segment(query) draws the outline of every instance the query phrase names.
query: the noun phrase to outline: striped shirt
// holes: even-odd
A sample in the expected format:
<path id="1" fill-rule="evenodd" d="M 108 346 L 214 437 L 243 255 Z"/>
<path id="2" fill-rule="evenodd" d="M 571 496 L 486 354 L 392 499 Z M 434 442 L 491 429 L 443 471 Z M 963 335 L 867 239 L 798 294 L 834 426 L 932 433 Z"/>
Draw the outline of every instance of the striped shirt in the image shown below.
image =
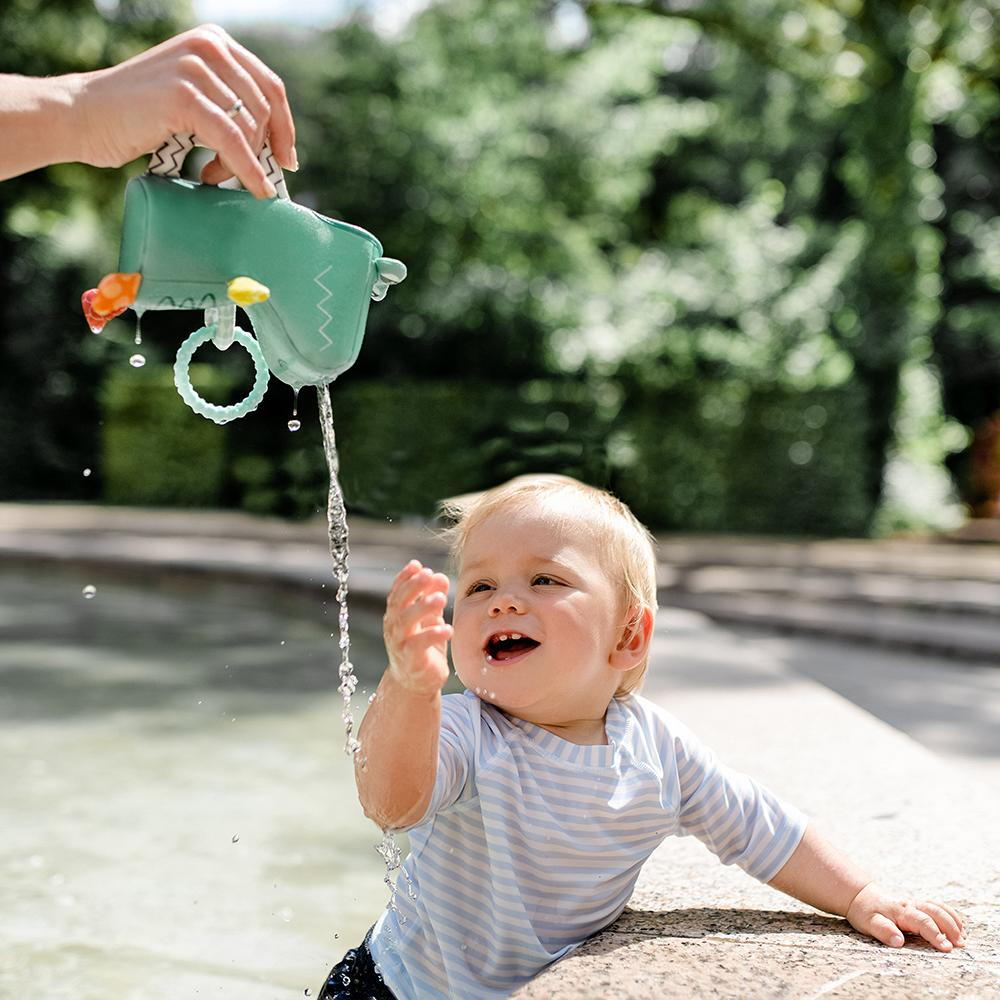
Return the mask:
<path id="1" fill-rule="evenodd" d="M 468 692 L 444 696 L 437 776 L 431 802 L 423 819 L 410 829 L 411 852 L 404 863 L 417 899 L 411 899 L 401 877 L 396 898 L 399 915 L 387 908 L 373 930 L 370 947 L 384 980 L 399 1000 L 487 1000 L 505 997 L 615 919 L 630 898 L 642 864 L 667 835 L 695 835 L 726 864 L 736 864 L 763 882 L 773 877 L 791 856 L 805 829 L 807 818 L 746 776 L 727 768 L 677 720 L 650 701 L 636 695 L 610 702 L 605 722 L 608 745 L 580 746 L 503 712 Z"/>

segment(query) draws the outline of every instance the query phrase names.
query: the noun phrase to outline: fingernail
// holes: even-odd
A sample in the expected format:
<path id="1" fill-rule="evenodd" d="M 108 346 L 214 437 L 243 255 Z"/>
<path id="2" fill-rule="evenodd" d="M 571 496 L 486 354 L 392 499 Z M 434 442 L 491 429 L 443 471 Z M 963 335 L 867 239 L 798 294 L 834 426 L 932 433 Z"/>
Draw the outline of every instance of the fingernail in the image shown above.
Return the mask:
<path id="1" fill-rule="evenodd" d="M 272 198 L 276 197 L 277 193 L 275 186 L 268 180 L 266 180 L 264 186 L 267 197 Z"/>
<path id="2" fill-rule="evenodd" d="M 290 168 L 293 171 L 297 171 L 299 168 L 299 163 L 297 155 L 297 152 L 293 146 L 292 153 L 292 164 Z"/>
<path id="3" fill-rule="evenodd" d="M 902 946 L 903 942 L 903 937 L 900 935 L 895 935 L 890 939 L 890 944 L 894 947 L 898 947 Z"/>
<path id="4" fill-rule="evenodd" d="M 956 942 L 956 944 L 960 947 L 964 947 L 965 943 L 965 940 L 963 936 L 959 936 Z"/>

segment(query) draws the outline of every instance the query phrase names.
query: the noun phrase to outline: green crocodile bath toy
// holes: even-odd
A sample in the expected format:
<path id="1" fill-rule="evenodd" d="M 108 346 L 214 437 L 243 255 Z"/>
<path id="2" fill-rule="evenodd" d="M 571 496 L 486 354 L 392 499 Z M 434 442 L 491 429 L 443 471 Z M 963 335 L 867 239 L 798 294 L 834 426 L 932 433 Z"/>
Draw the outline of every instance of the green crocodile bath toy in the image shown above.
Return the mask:
<path id="1" fill-rule="evenodd" d="M 389 286 L 404 279 L 407 270 L 401 262 L 383 256 L 380 242 L 364 229 L 328 218 L 289 200 L 281 172 L 266 145 L 260 159 L 280 197 L 260 201 L 246 191 L 191 182 L 178 177 L 182 160 L 194 143 L 194 136 L 174 136 L 152 157 L 150 172 L 128 182 L 118 273 L 106 276 L 97 288 L 83 293 L 84 310 L 94 332 L 130 305 L 137 312 L 158 309 L 205 309 L 205 325 L 190 336 L 178 350 L 174 381 L 188 406 L 221 424 L 254 410 L 264 395 L 269 371 L 296 390 L 306 385 L 326 385 L 353 364 L 361 347 L 370 301 L 383 299 Z M 225 350 L 234 339 L 249 351 L 257 374 L 252 392 L 240 404 L 220 406 L 204 401 L 191 385 L 187 367 L 196 348 L 209 339 Z M 234 326 L 236 303 L 248 311 L 256 337 Z"/>

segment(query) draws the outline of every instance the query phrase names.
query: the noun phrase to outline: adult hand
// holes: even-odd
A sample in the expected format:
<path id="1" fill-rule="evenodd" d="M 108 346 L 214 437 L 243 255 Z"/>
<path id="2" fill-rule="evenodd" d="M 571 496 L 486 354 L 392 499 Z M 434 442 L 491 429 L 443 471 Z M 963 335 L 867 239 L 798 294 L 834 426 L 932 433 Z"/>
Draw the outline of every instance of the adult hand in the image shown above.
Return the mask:
<path id="1" fill-rule="evenodd" d="M 448 577 L 423 566 L 416 560 L 411 560 L 396 577 L 389 595 L 384 620 L 384 639 L 389 662 L 388 673 L 407 690 L 420 694 L 433 694 L 441 690 L 449 675 L 446 647 L 453 630 L 443 620 L 449 585 Z"/>
<path id="2" fill-rule="evenodd" d="M 247 189 L 260 198 L 275 195 L 256 157 L 268 135 L 277 161 L 285 169 L 297 170 L 294 126 L 282 80 L 251 52 L 235 41 L 219 26 L 205 25 L 183 33 L 116 66 L 80 75 L 76 101 L 81 160 L 94 165 L 115 167 L 155 150 L 172 133 L 194 133 L 201 143 L 218 153 L 202 172 L 202 180 L 215 184 L 235 175 Z M 230 113 L 238 101 L 243 103 L 235 113 Z"/>

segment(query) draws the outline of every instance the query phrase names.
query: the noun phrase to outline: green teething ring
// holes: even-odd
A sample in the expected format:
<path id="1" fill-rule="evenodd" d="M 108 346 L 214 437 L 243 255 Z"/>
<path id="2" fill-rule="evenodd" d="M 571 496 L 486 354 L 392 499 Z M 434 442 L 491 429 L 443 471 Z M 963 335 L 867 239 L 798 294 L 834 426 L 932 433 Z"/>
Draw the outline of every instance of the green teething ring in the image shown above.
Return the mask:
<path id="1" fill-rule="evenodd" d="M 224 406 L 208 402 L 196 392 L 190 381 L 189 368 L 193 354 L 202 344 L 213 339 L 217 326 L 213 324 L 198 329 L 183 342 L 178 351 L 174 367 L 174 382 L 183 400 L 195 412 L 219 424 L 223 424 L 252 412 L 260 404 L 267 387 L 269 371 L 261 349 L 257 341 L 240 327 L 234 328 L 234 340 L 246 349 L 254 362 L 256 376 L 253 387 L 247 397 L 239 403 Z"/>

